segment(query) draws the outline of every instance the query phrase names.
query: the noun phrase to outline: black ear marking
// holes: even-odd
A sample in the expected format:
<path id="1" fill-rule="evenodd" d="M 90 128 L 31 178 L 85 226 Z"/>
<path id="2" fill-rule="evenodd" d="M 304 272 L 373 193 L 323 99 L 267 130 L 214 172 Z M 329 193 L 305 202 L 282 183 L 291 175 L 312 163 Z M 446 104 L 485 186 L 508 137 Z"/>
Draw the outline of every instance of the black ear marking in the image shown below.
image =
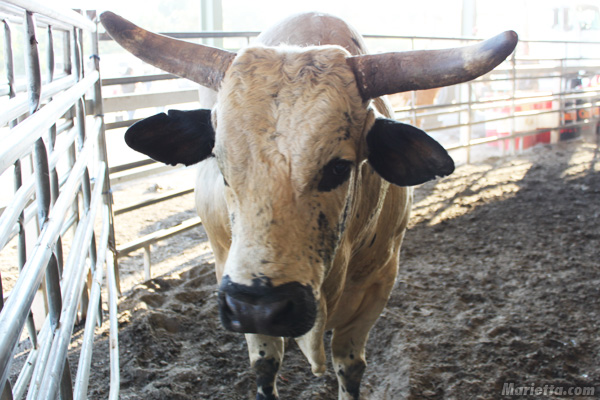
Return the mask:
<path id="1" fill-rule="evenodd" d="M 169 110 L 167 114 L 161 113 L 137 122 L 128 129 L 125 135 L 125 141 L 133 149 L 161 162 L 172 165 L 180 164 L 191 165 L 200 162 L 211 155 L 214 144 L 215 134 L 211 122 L 211 110 L 200 109 L 189 111 Z"/>
<path id="2" fill-rule="evenodd" d="M 435 178 L 450 175 L 454 170 L 454 162 L 445 149 L 436 141 L 423 131 L 415 127 L 392 120 L 382 118 L 377 120 L 367 135 L 367 143 L 369 152 L 368 161 L 378 174 L 387 181 L 400 186 L 413 186 L 426 182 Z"/>

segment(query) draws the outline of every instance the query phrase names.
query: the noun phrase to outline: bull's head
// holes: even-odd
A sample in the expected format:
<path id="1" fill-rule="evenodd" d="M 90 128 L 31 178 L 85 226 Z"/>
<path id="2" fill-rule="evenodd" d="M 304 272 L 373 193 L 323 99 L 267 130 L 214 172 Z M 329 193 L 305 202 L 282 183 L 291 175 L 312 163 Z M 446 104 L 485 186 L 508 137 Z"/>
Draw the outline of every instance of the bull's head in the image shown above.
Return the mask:
<path id="1" fill-rule="evenodd" d="M 238 54 L 168 38 L 148 32 L 111 13 L 103 13 L 102 21 L 110 35 L 132 53 L 153 65 L 218 91 L 218 103 L 213 111 L 174 111 L 149 118 L 132 126 L 126 134 L 126 141 L 133 148 L 167 164 L 194 164 L 214 155 L 222 175 L 231 228 L 232 242 L 224 269 L 219 296 L 222 319 L 226 327 L 235 331 L 283 336 L 299 336 L 310 330 L 325 304 L 321 291 L 345 232 L 357 216 L 354 206 L 368 173 L 373 170 L 386 181 L 402 186 L 412 186 L 453 172 L 454 162 L 440 145 L 419 129 L 384 118 L 375 111 L 369 100 L 386 94 L 451 85 L 473 79 L 491 70 L 512 52 L 516 43 L 516 33 L 508 32 L 482 43 L 459 49 L 353 56 L 339 46 L 323 46 L 310 48 L 272 47 L 251 47 Z M 385 187 L 378 178 L 376 192 Z"/>

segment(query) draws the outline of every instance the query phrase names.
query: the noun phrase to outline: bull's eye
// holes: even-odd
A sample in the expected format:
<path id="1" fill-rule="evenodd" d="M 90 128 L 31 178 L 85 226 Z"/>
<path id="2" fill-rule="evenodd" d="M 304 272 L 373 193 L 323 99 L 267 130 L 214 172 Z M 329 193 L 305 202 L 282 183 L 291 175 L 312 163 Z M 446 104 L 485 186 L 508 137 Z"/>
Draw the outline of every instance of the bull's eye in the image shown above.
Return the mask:
<path id="1" fill-rule="evenodd" d="M 330 161 L 323 169 L 321 178 L 319 183 L 317 189 L 325 192 L 333 190 L 345 182 L 349 178 L 353 163 L 351 161 L 337 158 Z"/>

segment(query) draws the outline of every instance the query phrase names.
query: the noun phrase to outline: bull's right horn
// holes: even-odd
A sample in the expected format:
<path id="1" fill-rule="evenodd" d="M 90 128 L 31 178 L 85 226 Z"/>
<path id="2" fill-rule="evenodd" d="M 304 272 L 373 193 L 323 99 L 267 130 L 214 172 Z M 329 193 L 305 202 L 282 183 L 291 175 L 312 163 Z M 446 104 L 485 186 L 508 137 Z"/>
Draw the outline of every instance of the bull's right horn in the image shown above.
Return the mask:
<path id="1" fill-rule="evenodd" d="M 492 38 L 474 45 L 457 48 L 438 50 L 427 50 L 354 56 L 346 60 L 353 70 L 360 93 L 364 100 L 370 99 L 384 95 L 409 91 L 436 88 L 465 82 L 476 78 L 490 71 L 507 58 L 514 50 L 518 41 L 518 35 L 513 31 L 507 31 Z"/>
<path id="2" fill-rule="evenodd" d="M 183 41 L 146 31 L 127 20 L 109 11 L 101 14 L 100 19 L 108 34 L 124 48 L 142 60 L 165 71 L 190 80 L 217 91 L 226 72 L 234 57 L 235 53 L 208 46 Z"/>

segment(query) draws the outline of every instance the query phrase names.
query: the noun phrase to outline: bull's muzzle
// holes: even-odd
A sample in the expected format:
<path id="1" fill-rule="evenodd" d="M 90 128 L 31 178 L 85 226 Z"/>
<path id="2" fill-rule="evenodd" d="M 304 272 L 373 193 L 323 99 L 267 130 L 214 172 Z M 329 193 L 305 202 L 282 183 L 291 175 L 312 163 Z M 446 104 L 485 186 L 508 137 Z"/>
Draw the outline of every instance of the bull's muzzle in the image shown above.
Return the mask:
<path id="1" fill-rule="evenodd" d="M 224 276 L 219 291 L 218 299 L 221 319 L 223 326 L 228 330 L 241 333 L 252 333 L 283 337 L 297 337 L 305 334 L 313 327 L 316 317 L 316 302 L 312 290 L 308 285 L 304 286 L 297 282 L 292 282 L 273 287 L 268 279 L 258 279 L 251 285 L 244 285 L 232 282 L 229 276 Z"/>

